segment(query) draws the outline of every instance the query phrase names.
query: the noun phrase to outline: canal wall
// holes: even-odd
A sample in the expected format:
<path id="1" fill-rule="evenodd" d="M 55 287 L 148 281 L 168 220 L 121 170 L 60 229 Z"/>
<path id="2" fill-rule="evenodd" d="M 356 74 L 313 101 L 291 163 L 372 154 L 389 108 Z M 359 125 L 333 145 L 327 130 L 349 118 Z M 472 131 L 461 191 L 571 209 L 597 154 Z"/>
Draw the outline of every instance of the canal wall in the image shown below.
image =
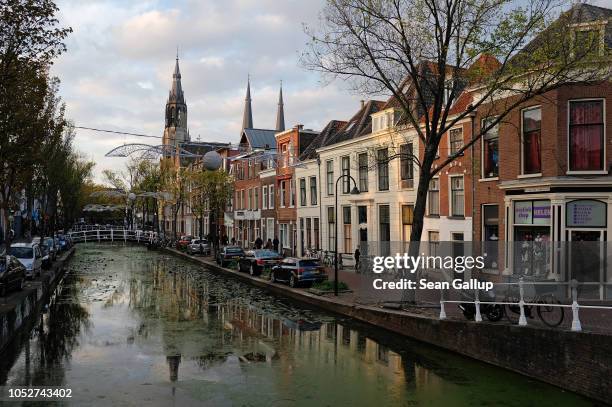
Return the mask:
<path id="1" fill-rule="evenodd" d="M 471 358 L 504 368 L 607 403 L 612 399 L 612 336 L 586 332 L 578 332 L 529 326 L 521 327 L 515 325 L 480 323 L 464 320 L 441 320 L 405 312 L 349 303 L 338 298 L 315 295 L 306 291 L 272 283 L 267 280 L 221 267 L 211 261 L 193 257 L 173 249 L 164 250 L 204 266 L 214 272 L 232 277 L 264 289 L 274 294 L 368 323 L 377 327 L 455 352 Z"/>
<path id="2" fill-rule="evenodd" d="M 0 355 L 24 327 L 29 326 L 28 321 L 37 315 L 40 309 L 63 276 L 65 263 L 71 257 L 75 249 L 74 247 L 59 257 L 50 269 L 42 271 L 42 275 L 38 280 L 26 282 L 26 287 L 21 291 L 12 291 L 8 297 L 0 297 Z"/>

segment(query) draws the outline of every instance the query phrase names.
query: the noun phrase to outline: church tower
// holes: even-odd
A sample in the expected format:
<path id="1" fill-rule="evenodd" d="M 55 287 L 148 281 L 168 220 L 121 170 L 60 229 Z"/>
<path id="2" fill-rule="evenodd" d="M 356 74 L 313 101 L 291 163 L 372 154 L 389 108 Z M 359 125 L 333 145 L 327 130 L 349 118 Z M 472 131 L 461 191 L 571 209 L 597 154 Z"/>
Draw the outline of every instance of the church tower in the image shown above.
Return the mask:
<path id="1" fill-rule="evenodd" d="M 163 144 L 178 147 L 182 143 L 190 141 L 187 125 L 187 107 L 181 83 L 181 75 L 179 67 L 179 59 L 177 55 L 171 87 L 166 105 L 165 114 L 165 125 L 163 139 Z"/>

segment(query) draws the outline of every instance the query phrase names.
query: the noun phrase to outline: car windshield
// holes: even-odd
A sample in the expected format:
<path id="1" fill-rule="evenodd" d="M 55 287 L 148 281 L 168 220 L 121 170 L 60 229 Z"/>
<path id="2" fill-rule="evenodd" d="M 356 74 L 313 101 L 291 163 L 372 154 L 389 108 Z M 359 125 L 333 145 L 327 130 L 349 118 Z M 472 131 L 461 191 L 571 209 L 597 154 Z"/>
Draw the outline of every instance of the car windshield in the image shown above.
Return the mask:
<path id="1" fill-rule="evenodd" d="M 227 248 L 226 249 L 226 253 L 241 253 L 243 252 L 242 248 L 236 247 L 229 247 Z"/>
<path id="2" fill-rule="evenodd" d="M 303 267 L 315 267 L 319 266 L 319 262 L 316 260 L 300 260 L 300 266 Z"/>
<path id="3" fill-rule="evenodd" d="M 29 247 L 11 247 L 9 250 L 9 254 L 14 256 L 18 258 L 26 259 L 34 257 L 33 256 L 33 249 Z"/>
<path id="4" fill-rule="evenodd" d="M 278 253 L 271 250 L 257 250 L 255 251 L 254 252 L 256 257 L 261 258 L 274 258 L 279 257 L 279 254 Z"/>

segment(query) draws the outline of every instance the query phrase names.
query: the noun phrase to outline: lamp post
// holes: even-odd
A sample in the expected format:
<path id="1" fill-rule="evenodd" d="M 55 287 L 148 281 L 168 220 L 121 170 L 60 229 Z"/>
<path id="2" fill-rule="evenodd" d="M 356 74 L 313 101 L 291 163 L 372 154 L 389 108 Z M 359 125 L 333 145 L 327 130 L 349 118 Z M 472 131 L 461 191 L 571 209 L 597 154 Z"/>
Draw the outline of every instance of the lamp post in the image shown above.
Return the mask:
<path id="1" fill-rule="evenodd" d="M 334 295 L 338 297 L 338 183 L 341 179 L 348 178 L 353 181 L 355 185 L 350 192 L 351 195 L 356 195 L 360 194 L 357 184 L 355 180 L 351 175 L 347 174 L 343 174 L 336 180 L 335 189 L 335 215 L 334 219 L 335 229 L 335 234 L 334 238 L 335 242 L 335 250 L 334 273 Z M 349 185 L 350 187 L 350 180 Z"/>

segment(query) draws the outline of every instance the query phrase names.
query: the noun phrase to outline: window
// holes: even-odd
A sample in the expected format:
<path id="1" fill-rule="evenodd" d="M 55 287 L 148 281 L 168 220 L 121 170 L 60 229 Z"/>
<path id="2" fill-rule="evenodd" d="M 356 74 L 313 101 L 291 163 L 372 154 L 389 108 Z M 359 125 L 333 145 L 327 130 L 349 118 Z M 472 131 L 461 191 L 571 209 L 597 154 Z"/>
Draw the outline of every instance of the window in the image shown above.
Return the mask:
<path id="1" fill-rule="evenodd" d="M 268 205 L 268 188 L 267 186 L 263 186 L 262 189 L 262 209 L 267 209 Z"/>
<path id="2" fill-rule="evenodd" d="M 381 149 L 377 151 L 378 171 L 378 190 L 383 191 L 389 190 L 389 172 L 388 153 L 388 149 L 384 148 L 386 149 Z"/>
<path id="3" fill-rule="evenodd" d="M 451 103 L 451 96 L 453 96 L 454 81 L 452 79 L 450 80 L 445 81 L 443 95 L 442 108 L 446 108 L 450 101 Z"/>
<path id="4" fill-rule="evenodd" d="M 569 171 L 591 171 L 604 170 L 604 129 L 603 100 L 584 100 L 582 101 L 571 101 L 569 109 Z"/>
<path id="5" fill-rule="evenodd" d="M 429 250 L 429 254 L 433 256 L 437 255 L 438 248 L 439 244 L 439 232 L 437 231 L 428 231 Z"/>
<path id="6" fill-rule="evenodd" d="M 320 250 L 319 239 L 319 218 L 313 218 L 313 238 L 314 242 L 313 243 L 316 250 Z"/>
<path id="7" fill-rule="evenodd" d="M 342 173 L 343 177 L 342 183 L 343 187 L 343 193 L 346 194 L 350 193 L 350 189 L 351 184 L 349 176 L 350 176 L 350 157 L 346 156 L 341 158 Z"/>
<path id="8" fill-rule="evenodd" d="M 413 219 L 414 205 L 402 205 L 401 208 L 402 230 L 402 238 L 404 242 L 410 241 L 411 230 L 412 228 Z"/>
<path id="9" fill-rule="evenodd" d="M 606 30 L 606 19 L 600 24 L 579 25 L 574 25 L 572 50 L 574 55 L 578 60 L 586 57 L 592 57 L 603 56 L 605 49 L 605 43 L 604 39 Z"/>
<path id="10" fill-rule="evenodd" d="M 306 218 L 306 247 L 310 249 L 313 247 L 312 240 L 312 223 L 311 218 Z"/>
<path id="11" fill-rule="evenodd" d="M 328 226 L 328 245 L 329 243 L 328 250 L 333 252 L 335 249 L 335 206 L 328 206 L 327 210 Z"/>
<path id="12" fill-rule="evenodd" d="M 522 148 L 523 157 L 522 162 L 524 174 L 536 174 L 541 172 L 541 108 L 539 107 L 522 110 L 522 132 L 523 150 Z"/>
<path id="13" fill-rule="evenodd" d="M 379 237 L 381 245 L 381 255 L 385 256 L 390 253 L 390 212 L 389 205 L 379 205 Z"/>
<path id="14" fill-rule="evenodd" d="M 307 204 L 306 182 L 306 180 L 305 178 L 301 178 L 300 181 L 300 205 L 302 206 L 306 206 Z"/>
<path id="15" fill-rule="evenodd" d="M 317 178 L 315 177 L 310 177 L 310 201 L 311 205 L 317 205 L 317 197 L 318 199 L 317 192 Z"/>
<path id="16" fill-rule="evenodd" d="M 279 192 L 280 196 L 280 207 L 283 208 L 286 206 L 286 182 L 287 181 L 284 180 L 280 181 L 280 188 Z"/>
<path id="17" fill-rule="evenodd" d="M 344 253 L 352 253 L 352 241 L 351 218 L 351 206 L 346 206 L 342 207 L 343 221 L 343 226 L 344 248 Z"/>
<path id="18" fill-rule="evenodd" d="M 253 210 L 253 192 L 252 188 L 249 188 L 248 193 L 248 198 L 247 209 L 251 210 L 252 208 Z"/>
<path id="19" fill-rule="evenodd" d="M 450 149 L 449 154 L 452 155 L 456 154 L 463 146 L 463 133 L 462 128 L 457 128 L 455 129 L 451 129 L 449 133 L 449 145 Z"/>
<path id="20" fill-rule="evenodd" d="M 280 238 L 280 243 L 282 248 L 288 248 L 290 247 L 289 242 L 289 225 L 285 223 L 281 223 L 279 226 Z"/>
<path id="21" fill-rule="evenodd" d="M 274 209 L 275 205 L 275 190 L 274 185 L 270 185 L 269 188 L 269 204 L 268 208 L 270 209 Z"/>
<path id="22" fill-rule="evenodd" d="M 498 177 L 499 173 L 499 124 L 496 124 L 483 135 L 483 178 L 491 178 Z M 496 118 L 487 118 L 482 121 L 482 128 L 486 129 Z"/>
<path id="23" fill-rule="evenodd" d="M 400 146 L 400 164 L 401 180 L 404 181 L 413 180 L 413 168 L 414 164 L 413 157 L 413 143 L 405 144 Z"/>
<path id="24" fill-rule="evenodd" d="M 358 173 L 359 181 L 359 188 L 360 192 L 368 192 L 368 158 L 367 153 L 362 153 L 358 155 L 358 159 L 359 175 Z"/>
<path id="25" fill-rule="evenodd" d="M 464 216 L 464 181 L 463 176 L 457 176 L 453 177 L 450 177 L 451 195 L 451 216 Z"/>
<path id="26" fill-rule="evenodd" d="M 428 214 L 430 215 L 439 216 L 440 212 L 439 207 L 439 190 L 440 186 L 439 182 L 439 178 L 434 178 L 430 180 L 428 195 Z"/>
<path id="27" fill-rule="evenodd" d="M 333 195 L 334 193 L 334 175 L 333 164 L 333 160 L 330 160 L 326 161 L 326 171 L 327 191 L 327 195 Z"/>
<path id="28" fill-rule="evenodd" d="M 295 179 L 291 179 L 290 182 L 290 206 L 293 207 L 295 206 L 296 194 L 296 192 Z"/>
<path id="29" fill-rule="evenodd" d="M 259 187 L 255 187 L 254 190 L 254 210 L 258 210 L 259 208 Z"/>
<path id="30" fill-rule="evenodd" d="M 490 204 L 482 205 L 483 221 L 483 241 L 499 241 L 499 226 L 498 228 L 499 217 L 498 213 L 499 209 L 498 205 Z"/>
<path id="31" fill-rule="evenodd" d="M 246 191 L 247 190 L 243 190 L 245 189 L 241 190 L 241 199 L 242 209 L 246 209 L 247 208 Z"/>

